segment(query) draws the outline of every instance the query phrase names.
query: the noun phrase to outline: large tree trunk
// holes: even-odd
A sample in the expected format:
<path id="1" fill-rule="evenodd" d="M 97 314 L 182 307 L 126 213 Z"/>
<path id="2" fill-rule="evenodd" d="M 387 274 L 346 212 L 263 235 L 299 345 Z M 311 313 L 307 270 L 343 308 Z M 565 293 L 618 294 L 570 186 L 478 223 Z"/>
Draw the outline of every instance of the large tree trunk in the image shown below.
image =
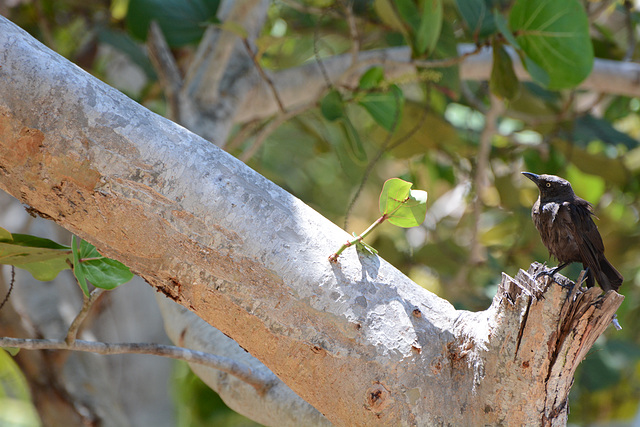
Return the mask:
<path id="1" fill-rule="evenodd" d="M 533 281 L 522 271 L 513 280 L 505 275 L 490 309 L 477 313 L 456 310 L 447 302 L 421 288 L 379 257 L 346 250 L 336 265 L 326 258 L 350 236 L 306 205 L 202 138 L 147 110 L 55 54 L 4 18 L 0 22 L 0 187 L 32 208 L 97 246 L 101 252 L 126 264 L 148 283 L 230 337 L 272 370 L 283 382 L 337 425 L 398 425 L 565 424 L 567 411 L 567 396 L 575 368 L 607 325 L 623 297 L 612 291 L 601 297 L 597 288 L 584 292 Z"/>

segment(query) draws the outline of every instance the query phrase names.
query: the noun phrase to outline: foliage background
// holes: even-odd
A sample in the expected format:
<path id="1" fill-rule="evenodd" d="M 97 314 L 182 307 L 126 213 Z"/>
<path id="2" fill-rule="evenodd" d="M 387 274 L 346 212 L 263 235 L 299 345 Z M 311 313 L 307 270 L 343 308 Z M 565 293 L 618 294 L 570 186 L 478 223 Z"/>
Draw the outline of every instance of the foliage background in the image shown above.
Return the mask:
<path id="1" fill-rule="evenodd" d="M 493 57 L 496 65 L 490 81 L 460 81 L 457 64 L 445 68 L 425 69 L 418 77 L 387 79 L 375 70 L 356 87 L 337 87 L 327 81 L 327 89 L 307 108 L 266 134 L 273 117 L 236 125 L 224 148 L 349 231 L 361 232 L 378 217 L 377 198 L 383 182 L 390 177 L 404 178 L 429 193 L 427 220 L 422 226 L 406 230 L 385 223 L 368 239 L 381 256 L 408 274 L 414 281 L 465 310 L 482 310 L 489 306 L 502 272 L 512 275 L 532 262 L 549 260 L 529 216 L 538 191 L 519 171 L 556 174 L 571 180 L 576 193 L 594 204 L 608 257 L 626 278 L 620 292 L 627 296 L 617 315 L 624 330 L 609 329 L 580 366 L 570 398 L 570 421 L 579 424 L 633 419 L 640 399 L 640 335 L 635 327 L 640 321 L 639 215 L 640 165 L 638 98 L 574 90 L 582 71 L 589 68 L 590 53 L 583 48 L 573 64 L 575 72 L 550 82 L 561 90 L 551 90 L 536 82 L 519 82 L 510 72 L 509 59 Z M 507 0 L 409 1 L 379 1 L 290 0 L 273 2 L 255 50 L 260 66 L 271 73 L 353 50 L 354 43 L 360 51 L 410 45 L 415 59 L 453 58 L 459 43 L 471 43 L 500 52 L 508 34 L 499 30 L 501 16 L 508 17 L 513 30 L 516 3 Z M 0 2 L 0 12 L 56 51 L 159 114 L 168 113 L 164 90 L 142 44 L 151 18 L 158 20 L 177 60 L 183 70 L 190 61 L 207 22 L 217 24 L 218 1 L 173 2 L 162 0 L 61 0 Z M 608 1 L 576 3 L 585 13 L 594 57 L 631 62 L 639 57 L 636 39 L 640 14 L 628 2 Z M 206 389 L 180 368 L 173 381 L 180 425 L 222 425 L 223 409 L 210 403 Z M 420 13 L 430 5 L 440 5 L 441 20 L 421 27 Z M 487 163 L 483 165 L 482 141 L 488 141 Z M 567 277 L 577 278 L 579 265 L 566 270 Z M 250 425 L 231 416 L 227 425 Z"/>

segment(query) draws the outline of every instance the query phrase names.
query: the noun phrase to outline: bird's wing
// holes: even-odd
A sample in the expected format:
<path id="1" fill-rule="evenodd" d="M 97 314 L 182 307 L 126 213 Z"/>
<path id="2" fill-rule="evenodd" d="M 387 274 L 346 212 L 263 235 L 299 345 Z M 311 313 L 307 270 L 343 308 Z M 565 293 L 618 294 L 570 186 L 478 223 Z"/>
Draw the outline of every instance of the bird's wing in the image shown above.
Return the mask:
<path id="1" fill-rule="evenodd" d="M 604 253 L 604 244 L 597 228 L 591 217 L 592 213 L 589 203 L 585 201 L 583 203 L 569 202 L 565 202 L 566 210 L 564 210 L 570 217 L 567 223 L 570 224 L 571 232 L 575 239 L 582 259 L 585 264 L 595 270 L 599 270 L 599 254 Z"/>

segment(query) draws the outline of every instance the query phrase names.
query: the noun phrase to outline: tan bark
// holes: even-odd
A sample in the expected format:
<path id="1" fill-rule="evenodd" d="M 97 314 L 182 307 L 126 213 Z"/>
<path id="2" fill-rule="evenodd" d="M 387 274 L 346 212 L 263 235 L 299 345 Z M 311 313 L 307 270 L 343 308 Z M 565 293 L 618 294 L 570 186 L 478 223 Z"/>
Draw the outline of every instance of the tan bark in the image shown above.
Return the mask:
<path id="1" fill-rule="evenodd" d="M 584 293 L 532 282 L 522 273 L 514 279 L 505 278 L 490 309 L 477 313 L 456 310 L 447 302 L 419 287 L 382 259 L 347 249 L 336 266 L 326 260 L 349 236 L 294 197 L 206 141 L 142 107 L 39 44 L 4 18 L 0 18 L 0 187 L 32 208 L 97 246 L 106 255 L 122 261 L 160 291 L 224 332 L 267 366 L 295 392 L 337 425 L 443 425 L 521 424 L 561 425 L 566 421 L 566 398 L 574 369 L 609 322 L 622 297 L 613 292 L 599 298 L 595 289 Z"/>

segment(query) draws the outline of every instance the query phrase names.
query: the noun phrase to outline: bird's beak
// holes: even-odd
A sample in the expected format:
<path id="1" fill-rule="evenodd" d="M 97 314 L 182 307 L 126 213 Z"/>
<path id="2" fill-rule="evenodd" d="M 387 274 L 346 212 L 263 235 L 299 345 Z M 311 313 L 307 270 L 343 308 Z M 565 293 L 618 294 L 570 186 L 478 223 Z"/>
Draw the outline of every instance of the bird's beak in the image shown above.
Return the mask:
<path id="1" fill-rule="evenodd" d="M 521 172 L 522 174 L 537 184 L 539 183 L 540 176 L 536 174 L 528 172 Z"/>

